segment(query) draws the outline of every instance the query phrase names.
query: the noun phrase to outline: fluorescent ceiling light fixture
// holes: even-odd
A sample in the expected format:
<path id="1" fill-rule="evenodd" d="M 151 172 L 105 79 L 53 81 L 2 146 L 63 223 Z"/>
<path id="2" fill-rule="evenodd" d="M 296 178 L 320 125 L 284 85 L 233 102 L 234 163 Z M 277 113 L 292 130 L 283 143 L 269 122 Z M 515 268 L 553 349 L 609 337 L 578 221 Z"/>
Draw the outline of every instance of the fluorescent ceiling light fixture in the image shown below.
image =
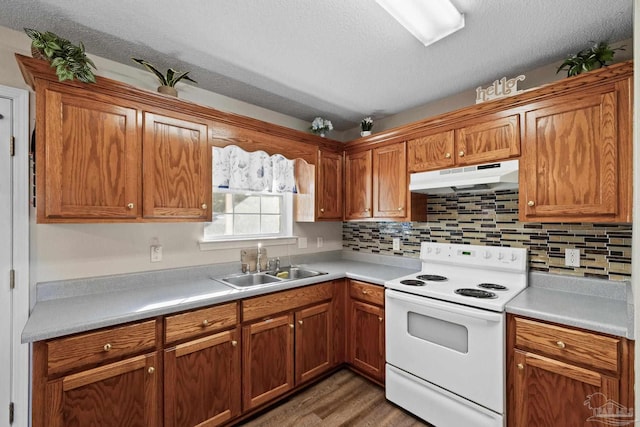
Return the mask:
<path id="1" fill-rule="evenodd" d="M 464 17 L 449 0 L 375 0 L 383 8 L 412 34 L 426 46 L 431 44 L 463 28 L 465 24 Z"/>

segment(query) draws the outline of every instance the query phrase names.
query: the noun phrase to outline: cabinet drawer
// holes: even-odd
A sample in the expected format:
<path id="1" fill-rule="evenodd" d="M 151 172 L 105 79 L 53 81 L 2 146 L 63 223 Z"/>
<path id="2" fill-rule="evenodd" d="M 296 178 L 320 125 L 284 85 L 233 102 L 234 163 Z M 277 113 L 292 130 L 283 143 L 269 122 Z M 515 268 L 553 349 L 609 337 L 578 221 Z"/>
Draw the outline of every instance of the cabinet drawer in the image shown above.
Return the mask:
<path id="1" fill-rule="evenodd" d="M 167 344 L 180 340 L 190 338 L 204 334 L 204 333 L 218 331 L 227 328 L 231 328 L 237 324 L 237 302 L 200 309 L 185 313 L 165 317 L 165 340 Z"/>
<path id="2" fill-rule="evenodd" d="M 242 302 L 243 321 L 246 321 L 258 319 L 318 302 L 332 299 L 333 293 L 333 282 L 327 282 L 322 284 L 309 286 L 276 293 L 246 300 Z"/>
<path id="3" fill-rule="evenodd" d="M 382 306 L 384 305 L 384 287 L 382 286 L 374 285 L 363 282 L 351 280 L 350 283 L 350 289 L 349 291 L 352 298 Z"/>
<path id="4" fill-rule="evenodd" d="M 155 348 L 156 343 L 155 336 L 155 319 L 145 322 L 76 335 L 53 340 L 47 342 L 47 375 L 57 374 L 85 366 L 90 365 Z"/>
<path id="5" fill-rule="evenodd" d="M 567 361 L 582 364 L 596 369 L 619 373 L 619 356 L 620 340 L 615 338 L 592 333 L 534 321 L 526 319 L 515 318 L 516 340 L 516 347 Z"/>

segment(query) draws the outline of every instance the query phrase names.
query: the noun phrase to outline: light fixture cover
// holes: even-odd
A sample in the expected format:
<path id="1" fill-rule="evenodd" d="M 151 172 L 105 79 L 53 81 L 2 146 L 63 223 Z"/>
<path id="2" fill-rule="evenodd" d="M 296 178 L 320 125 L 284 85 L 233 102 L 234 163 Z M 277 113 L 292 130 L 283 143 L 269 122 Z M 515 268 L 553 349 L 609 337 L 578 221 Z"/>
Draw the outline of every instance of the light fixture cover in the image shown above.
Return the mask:
<path id="1" fill-rule="evenodd" d="M 431 44 L 463 28 L 465 24 L 464 17 L 449 0 L 375 0 L 383 8 L 412 34 L 426 46 Z"/>

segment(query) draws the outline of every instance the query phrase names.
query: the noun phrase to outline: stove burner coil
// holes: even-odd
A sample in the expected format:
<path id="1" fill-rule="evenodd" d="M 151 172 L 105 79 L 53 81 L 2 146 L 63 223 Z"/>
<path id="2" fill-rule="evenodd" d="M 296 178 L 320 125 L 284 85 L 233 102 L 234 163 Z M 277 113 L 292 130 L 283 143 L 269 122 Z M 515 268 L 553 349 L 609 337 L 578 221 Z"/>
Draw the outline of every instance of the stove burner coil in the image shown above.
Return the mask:
<path id="1" fill-rule="evenodd" d="M 457 289 L 456 288 L 455 293 L 459 295 L 477 298 L 482 299 L 493 299 L 498 297 L 495 293 L 479 289 L 465 288 Z"/>
<path id="2" fill-rule="evenodd" d="M 502 291 L 508 290 L 509 289 L 505 286 L 501 285 L 492 283 L 482 283 L 478 285 L 477 286 L 484 289 L 489 289 L 493 290 Z"/>
<path id="3" fill-rule="evenodd" d="M 401 280 L 400 283 L 404 285 L 415 286 L 424 286 L 425 284 L 426 283 L 420 280 L 408 279 L 406 280 Z"/>
<path id="4" fill-rule="evenodd" d="M 446 277 L 439 275 L 425 274 L 421 274 L 423 275 L 418 275 L 416 278 L 420 280 L 431 281 L 438 281 L 436 282 L 444 281 L 448 281 L 447 277 Z"/>

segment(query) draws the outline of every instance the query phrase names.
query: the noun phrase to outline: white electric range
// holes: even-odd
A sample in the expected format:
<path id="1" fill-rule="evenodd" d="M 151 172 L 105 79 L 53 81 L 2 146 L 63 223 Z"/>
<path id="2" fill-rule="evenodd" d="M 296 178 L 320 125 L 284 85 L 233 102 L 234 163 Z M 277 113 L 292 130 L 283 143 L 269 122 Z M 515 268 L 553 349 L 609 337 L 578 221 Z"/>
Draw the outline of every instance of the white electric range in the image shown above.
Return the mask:
<path id="1" fill-rule="evenodd" d="M 385 282 L 386 385 L 386 398 L 438 427 L 474 426 L 479 427 L 501 427 L 505 425 L 505 304 L 527 287 L 528 262 L 526 249 L 505 247 L 447 244 L 422 242 L 421 249 L 422 270 L 418 273 Z"/>

